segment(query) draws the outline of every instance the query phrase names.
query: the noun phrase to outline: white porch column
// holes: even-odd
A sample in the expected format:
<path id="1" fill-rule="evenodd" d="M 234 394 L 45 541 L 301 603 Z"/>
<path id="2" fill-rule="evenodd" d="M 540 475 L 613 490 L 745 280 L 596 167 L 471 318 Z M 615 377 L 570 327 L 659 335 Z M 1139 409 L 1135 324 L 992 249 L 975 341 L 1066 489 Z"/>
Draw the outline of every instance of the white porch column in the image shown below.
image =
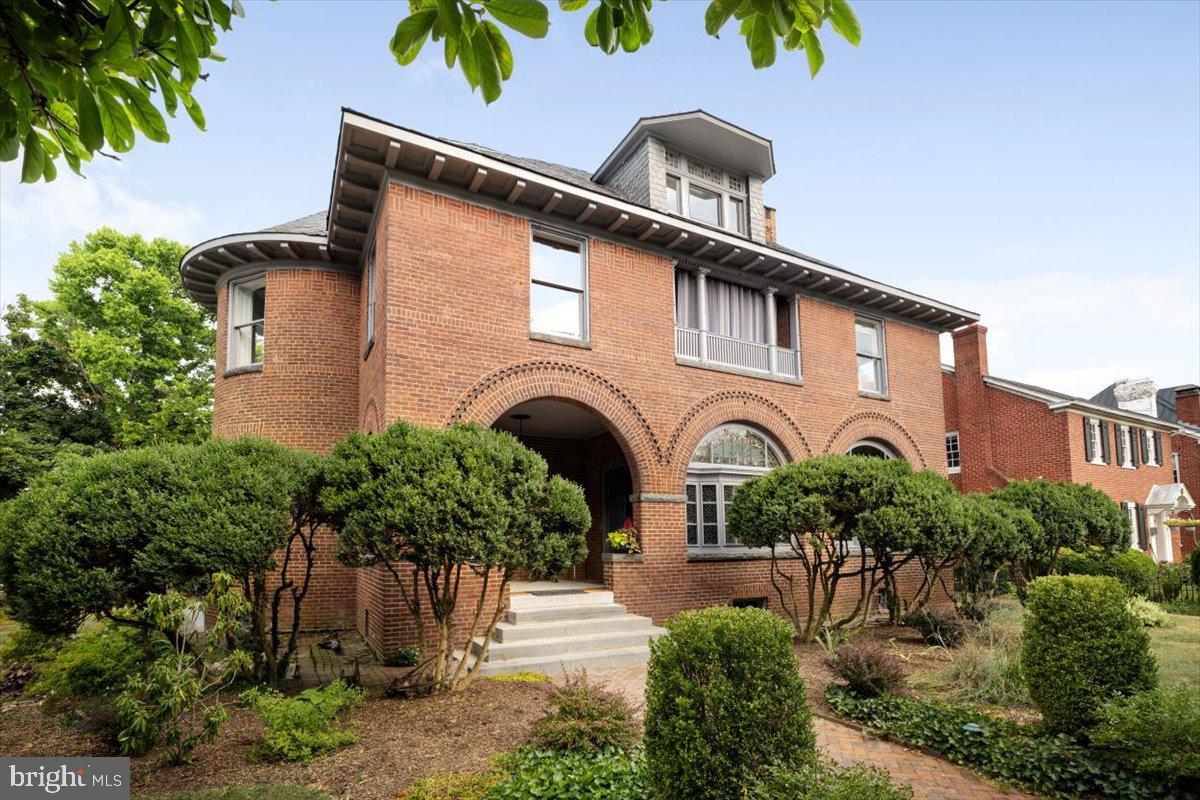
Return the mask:
<path id="1" fill-rule="evenodd" d="M 709 269 L 701 267 L 697 271 L 697 286 L 698 296 L 697 300 L 699 339 L 699 360 L 702 364 L 707 362 L 707 322 L 708 318 L 706 285 Z"/>
<path id="2" fill-rule="evenodd" d="M 799 353 L 800 347 L 800 330 L 799 326 L 798 293 L 792 293 L 790 297 L 790 344 L 792 349 Z M 799 368 L 799 360 L 797 364 Z"/>
<path id="3" fill-rule="evenodd" d="M 768 352 L 769 360 L 769 371 L 773 374 L 778 372 L 777 363 L 778 359 L 777 348 L 777 325 L 775 300 L 776 288 L 768 286 L 762 290 L 766 303 L 766 340 L 769 346 Z"/>

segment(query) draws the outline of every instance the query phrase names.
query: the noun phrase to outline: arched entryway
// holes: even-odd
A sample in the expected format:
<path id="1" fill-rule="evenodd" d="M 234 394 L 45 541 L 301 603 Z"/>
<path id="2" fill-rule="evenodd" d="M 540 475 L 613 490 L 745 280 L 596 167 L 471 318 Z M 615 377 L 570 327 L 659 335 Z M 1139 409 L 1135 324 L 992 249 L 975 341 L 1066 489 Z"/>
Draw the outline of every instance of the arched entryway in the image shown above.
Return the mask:
<path id="1" fill-rule="evenodd" d="M 619 442 L 601 416 L 583 404 L 556 398 L 539 398 L 518 403 L 506 410 L 492 423 L 492 427 L 512 433 L 524 444 L 545 458 L 552 473 L 560 475 L 582 486 L 592 517 L 592 524 L 587 536 L 588 551 L 585 560 L 559 577 L 574 580 L 603 581 L 603 555 L 607 547 L 606 534 L 633 520 L 634 510 L 632 501 L 637 478 Z"/>

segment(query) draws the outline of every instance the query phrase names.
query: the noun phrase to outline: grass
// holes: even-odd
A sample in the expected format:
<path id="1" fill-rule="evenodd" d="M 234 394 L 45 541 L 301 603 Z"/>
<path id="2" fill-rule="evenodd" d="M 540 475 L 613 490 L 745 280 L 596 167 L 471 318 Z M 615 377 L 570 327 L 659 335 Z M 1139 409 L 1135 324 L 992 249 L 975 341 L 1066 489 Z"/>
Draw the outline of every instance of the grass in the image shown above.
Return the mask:
<path id="1" fill-rule="evenodd" d="M 1170 613 L 1168 623 L 1162 627 L 1149 629 L 1151 640 L 1151 648 L 1158 662 L 1160 680 L 1163 685 L 1178 685 L 1200 688 L 1200 671 L 1195 667 L 1200 660 L 1200 617 Z"/>
<path id="2" fill-rule="evenodd" d="M 19 623 L 11 619 L 0 609 L 0 649 L 6 644 L 8 640 L 20 627 Z"/>
<path id="3" fill-rule="evenodd" d="M 332 796 L 321 790 L 291 785 L 278 784 L 253 787 L 232 787 L 181 792 L 157 797 L 151 800 L 332 800 Z"/>
<path id="4" fill-rule="evenodd" d="M 526 683 L 543 683 L 551 680 L 548 676 L 540 673 L 529 671 L 520 671 L 515 673 L 491 676 L 487 679 L 494 681 L 501 682 Z"/>

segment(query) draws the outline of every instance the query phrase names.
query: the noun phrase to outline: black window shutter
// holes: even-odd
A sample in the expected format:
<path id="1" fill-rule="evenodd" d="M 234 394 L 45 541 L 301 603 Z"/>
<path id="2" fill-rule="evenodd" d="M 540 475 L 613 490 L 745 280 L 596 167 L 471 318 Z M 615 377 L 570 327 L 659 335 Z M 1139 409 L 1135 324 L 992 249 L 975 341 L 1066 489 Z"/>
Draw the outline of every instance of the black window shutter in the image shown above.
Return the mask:
<path id="1" fill-rule="evenodd" d="M 1149 457 L 1147 441 L 1148 433 L 1147 431 L 1140 429 L 1137 431 L 1139 439 L 1141 451 L 1141 460 L 1143 464 L 1149 462 Z"/>
<path id="2" fill-rule="evenodd" d="M 1156 463 L 1160 465 L 1166 463 L 1162 449 L 1162 438 L 1160 432 L 1154 432 L 1153 435 Z"/>
<path id="3" fill-rule="evenodd" d="M 1083 420 L 1085 451 L 1085 459 L 1090 462 L 1094 459 L 1093 444 L 1091 434 L 1091 419 L 1084 416 Z"/>
<path id="4" fill-rule="evenodd" d="M 1119 466 L 1124 464 L 1126 456 L 1125 448 L 1120 426 L 1114 424 L 1114 432 L 1116 443 L 1116 462 Z"/>
<path id="5" fill-rule="evenodd" d="M 1101 461 L 1105 464 L 1111 463 L 1111 452 L 1109 436 L 1108 425 L 1104 420 L 1099 422 L 1101 446 Z"/>
<path id="6" fill-rule="evenodd" d="M 1131 449 L 1130 456 L 1130 462 L 1133 468 L 1138 467 L 1140 462 L 1139 457 L 1139 448 L 1137 440 L 1140 431 L 1132 427 L 1129 428 Z"/>
<path id="7" fill-rule="evenodd" d="M 1138 548 L 1146 552 L 1148 548 L 1146 509 L 1142 504 L 1136 504 L 1137 535 Z"/>

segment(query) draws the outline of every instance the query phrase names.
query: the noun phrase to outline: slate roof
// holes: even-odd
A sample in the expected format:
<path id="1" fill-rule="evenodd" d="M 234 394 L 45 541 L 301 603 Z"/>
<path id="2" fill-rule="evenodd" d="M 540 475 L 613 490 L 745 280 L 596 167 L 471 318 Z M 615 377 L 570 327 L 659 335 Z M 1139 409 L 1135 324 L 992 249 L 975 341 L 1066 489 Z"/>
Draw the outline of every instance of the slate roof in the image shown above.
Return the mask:
<path id="1" fill-rule="evenodd" d="M 290 233 L 323 236 L 327 231 L 327 210 L 322 210 L 312 214 L 271 227 L 264 229 L 264 232 Z"/>
<path id="2" fill-rule="evenodd" d="M 1163 421 L 1180 424 L 1177 412 L 1175 394 L 1178 389 L 1193 388 L 1191 383 L 1179 386 L 1167 387 L 1159 389 L 1156 394 L 1157 416 Z M 1115 396 L 1115 387 L 1118 383 L 1112 383 L 1091 398 L 1093 402 L 1113 408 L 1118 408 Z"/>
<path id="3" fill-rule="evenodd" d="M 473 143 L 444 139 L 442 140 L 485 156 L 517 166 L 557 179 L 575 186 L 629 202 L 638 202 L 633 198 L 619 191 L 613 187 L 592 181 L 590 172 L 569 166 L 527 157 L 516 156 Z M 430 136 L 436 139 L 441 137 Z"/>

